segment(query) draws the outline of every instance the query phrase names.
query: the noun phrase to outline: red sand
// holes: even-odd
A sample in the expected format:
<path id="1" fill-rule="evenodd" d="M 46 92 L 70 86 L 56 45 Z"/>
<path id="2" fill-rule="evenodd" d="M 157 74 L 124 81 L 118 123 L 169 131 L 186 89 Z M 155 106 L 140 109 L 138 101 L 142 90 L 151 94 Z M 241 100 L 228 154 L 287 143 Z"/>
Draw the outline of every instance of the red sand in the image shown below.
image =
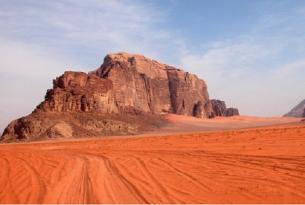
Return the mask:
<path id="1" fill-rule="evenodd" d="M 154 137 L 140 137 L 62 141 L 22 144 L 5 144 L 0 146 L 0 203 L 7 203 L 305 203 L 305 123 L 296 123 L 295 124 L 249 129 L 207 132 L 188 134 L 174 134 L 170 136 Z M 273 120 L 258 118 L 237 117 L 224 119 L 216 119 L 214 124 L 210 121 L 215 128 L 217 123 L 226 125 L 230 124 L 236 128 L 240 127 L 236 121 L 246 122 L 252 126 L 275 122 L 280 123 L 295 122 L 296 120 L 275 118 Z M 169 116 L 175 123 L 179 122 L 183 124 L 194 119 L 179 119 L 174 116 Z"/>

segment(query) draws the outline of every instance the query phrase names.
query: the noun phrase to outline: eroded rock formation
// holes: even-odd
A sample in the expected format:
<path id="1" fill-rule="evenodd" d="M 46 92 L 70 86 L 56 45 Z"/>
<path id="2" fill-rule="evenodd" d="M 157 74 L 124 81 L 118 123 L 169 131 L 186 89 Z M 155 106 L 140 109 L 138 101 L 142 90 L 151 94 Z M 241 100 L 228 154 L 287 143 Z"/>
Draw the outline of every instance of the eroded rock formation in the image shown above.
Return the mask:
<path id="1" fill-rule="evenodd" d="M 227 108 L 226 111 L 226 115 L 224 115 L 228 117 L 231 116 L 238 116 L 239 114 L 239 110 L 236 108 Z"/>
<path id="2" fill-rule="evenodd" d="M 239 115 L 239 112 L 237 108 L 227 108 L 225 102 L 220 100 L 213 99 L 211 100 L 210 101 L 212 109 L 212 114 L 210 115 L 214 117 L 219 116 L 225 116 L 229 117 L 230 116 L 234 116 Z"/>
<path id="3" fill-rule="evenodd" d="M 147 112 L 155 114 L 174 113 L 184 115 L 195 115 L 199 117 L 209 117 L 211 110 L 207 109 L 208 107 L 209 98 L 206 83 L 195 75 L 167 65 L 163 64 L 140 55 L 133 55 L 124 53 L 122 54 L 117 54 L 107 55 L 102 66 L 94 72 L 101 78 L 111 80 L 113 84 L 114 93 L 118 108 L 121 112 L 127 109 L 131 109 L 135 111 Z"/>
<path id="4" fill-rule="evenodd" d="M 46 94 L 45 100 L 36 108 L 48 112 L 88 112 L 93 111 L 99 113 L 118 113 L 118 110 L 114 96 L 114 92 L 111 80 L 101 78 L 93 74 L 88 74 L 80 72 L 74 72 L 68 71 L 61 76 L 57 78 L 53 81 L 53 89 L 48 90 Z"/>
<path id="5" fill-rule="evenodd" d="M 68 71 L 53 81 L 53 88 L 47 91 L 44 101 L 38 105 L 32 114 L 14 121 L 8 125 L 0 139 L 7 141 L 18 139 L 31 140 L 35 139 L 59 137 L 71 137 L 92 136 L 112 134 L 126 134 L 139 133 L 139 131 L 152 126 L 157 126 L 162 120 L 160 116 L 166 113 L 173 113 L 181 115 L 187 115 L 202 118 L 207 118 L 215 116 L 220 116 L 235 115 L 237 111 L 226 109 L 224 102 L 210 101 L 206 83 L 195 75 L 165 64 L 163 64 L 140 55 L 136 55 L 125 53 L 107 54 L 101 67 L 94 71 L 88 73 Z"/>

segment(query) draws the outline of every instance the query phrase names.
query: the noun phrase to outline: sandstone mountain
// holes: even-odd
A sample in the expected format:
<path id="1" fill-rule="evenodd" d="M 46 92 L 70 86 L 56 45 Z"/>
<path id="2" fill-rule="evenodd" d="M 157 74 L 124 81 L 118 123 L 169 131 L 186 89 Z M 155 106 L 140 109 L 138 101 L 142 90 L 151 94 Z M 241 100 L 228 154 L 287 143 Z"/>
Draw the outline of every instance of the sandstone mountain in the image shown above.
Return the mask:
<path id="1" fill-rule="evenodd" d="M 162 115 L 168 113 L 193 116 L 201 118 L 207 118 L 215 116 L 226 116 L 236 114 L 236 110 L 232 110 L 224 108 L 217 108 L 209 98 L 206 83 L 195 75 L 165 64 L 152 60 L 141 55 L 137 55 L 125 53 L 107 54 L 101 67 L 94 71 L 88 73 L 68 71 L 53 81 L 53 88 L 47 91 L 45 99 L 30 115 L 21 118 L 10 123 L 5 130 L 1 138 L 2 141 L 27 140 L 62 137 L 79 137 L 109 135 L 132 134 L 139 133 L 144 130 L 160 126 L 163 121 Z"/>
<path id="2" fill-rule="evenodd" d="M 304 116 L 305 118 L 304 114 L 305 104 L 305 99 L 297 105 L 290 111 L 286 114 L 283 116 L 290 117 L 302 117 Z"/>

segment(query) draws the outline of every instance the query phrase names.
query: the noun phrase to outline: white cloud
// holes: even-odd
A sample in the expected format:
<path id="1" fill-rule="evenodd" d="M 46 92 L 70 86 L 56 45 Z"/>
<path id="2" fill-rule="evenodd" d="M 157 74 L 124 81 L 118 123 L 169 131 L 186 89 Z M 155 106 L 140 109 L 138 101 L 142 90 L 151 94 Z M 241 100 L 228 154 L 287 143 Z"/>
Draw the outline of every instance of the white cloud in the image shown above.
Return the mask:
<path id="1" fill-rule="evenodd" d="M 83 59 L 89 58 L 91 60 L 106 53 L 122 50 L 135 53 L 142 53 L 155 58 L 164 60 L 167 59 L 174 61 L 176 54 L 172 51 L 180 50 L 183 39 L 179 38 L 165 28 L 160 27 L 160 23 L 165 19 L 167 14 L 153 5 L 146 2 L 125 0 L 121 1 L 115 0 L 89 0 L 85 2 L 78 0 L 65 0 L 37 2 L 38 1 L 28 0 L 30 1 L 15 3 L 8 3 L 2 6 L 9 12 L 0 13 L 0 24 L 3 35 L 7 35 L 12 36 L 43 45 L 49 48 L 56 49 L 61 48 L 63 53 L 66 48 L 69 55 L 80 55 L 81 48 L 90 48 L 92 57 L 82 56 Z"/>
<path id="2" fill-rule="evenodd" d="M 216 91 L 220 88 L 227 86 L 229 82 L 244 81 L 241 79 L 249 77 L 250 73 L 252 78 L 257 74 L 261 74 L 260 62 L 273 55 L 277 52 L 277 49 L 271 47 L 271 48 L 258 42 L 247 40 L 239 39 L 234 41 L 228 41 L 213 43 L 206 51 L 201 54 L 190 54 L 186 55 L 181 58 L 181 64 L 186 68 L 199 75 L 208 81 L 208 85 L 210 85 L 210 90 L 216 95 L 220 94 Z M 264 71 L 268 73 L 268 70 Z"/>
<path id="3" fill-rule="evenodd" d="M 215 80 L 225 77 L 230 78 L 239 77 L 244 74 L 250 69 L 249 65 L 253 66 L 255 62 L 267 56 L 272 52 L 270 49 L 266 49 L 264 45 L 261 45 L 248 42 L 233 42 L 220 44 L 219 43 L 215 46 L 210 47 L 207 51 L 202 54 L 187 55 L 182 58 L 181 61 L 184 66 L 193 70 L 201 68 L 203 70 L 198 70 L 199 74 L 200 72 L 207 73 L 211 76 L 214 76 Z"/>
<path id="4" fill-rule="evenodd" d="M 211 97 L 225 100 L 229 106 L 235 106 L 239 108 L 242 114 L 247 115 L 276 116 L 280 116 L 289 110 L 292 106 L 296 104 L 305 97 L 304 89 L 305 75 L 305 55 L 298 56 L 297 53 L 292 53 L 299 57 L 288 57 L 284 52 L 291 51 L 290 47 L 298 37 L 290 36 L 289 42 L 283 40 L 283 42 L 279 41 L 274 42 L 272 38 L 265 39 L 255 35 L 251 35 L 251 39 L 242 37 L 221 42 L 211 43 L 213 44 L 200 54 L 189 54 L 184 56 L 181 60 L 181 64 L 190 71 L 196 73 L 202 78 L 206 80 L 209 87 L 209 92 Z"/>
<path id="5" fill-rule="evenodd" d="M 62 68 L 68 66 L 63 64 L 64 60 L 60 57 L 53 54 L 49 51 L 34 45 L 24 43 L 6 39 L 0 39 L 0 45 L 1 43 L 0 52 L 1 59 L 0 66 L 1 64 L 0 71 L 2 75 L 18 75 L 26 77 L 42 77 L 58 74 L 62 69 Z"/>

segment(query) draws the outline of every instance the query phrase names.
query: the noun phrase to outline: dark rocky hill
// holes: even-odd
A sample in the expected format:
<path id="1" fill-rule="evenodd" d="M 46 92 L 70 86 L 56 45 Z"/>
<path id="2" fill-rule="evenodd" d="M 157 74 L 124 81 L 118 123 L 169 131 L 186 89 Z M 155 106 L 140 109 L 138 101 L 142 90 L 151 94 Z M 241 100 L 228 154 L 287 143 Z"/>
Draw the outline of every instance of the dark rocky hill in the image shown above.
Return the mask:
<path id="1" fill-rule="evenodd" d="M 226 117 L 239 115 L 239 110 L 236 108 L 227 108 L 227 107 L 224 101 L 214 99 L 210 100 L 210 101 L 212 108 L 212 112 L 211 116 L 213 117 L 220 116 L 226 116 Z"/>
<path id="2" fill-rule="evenodd" d="M 305 103 L 305 99 L 297 105 L 290 111 L 286 114 L 283 116 L 288 117 L 303 117 L 304 115 Z"/>

